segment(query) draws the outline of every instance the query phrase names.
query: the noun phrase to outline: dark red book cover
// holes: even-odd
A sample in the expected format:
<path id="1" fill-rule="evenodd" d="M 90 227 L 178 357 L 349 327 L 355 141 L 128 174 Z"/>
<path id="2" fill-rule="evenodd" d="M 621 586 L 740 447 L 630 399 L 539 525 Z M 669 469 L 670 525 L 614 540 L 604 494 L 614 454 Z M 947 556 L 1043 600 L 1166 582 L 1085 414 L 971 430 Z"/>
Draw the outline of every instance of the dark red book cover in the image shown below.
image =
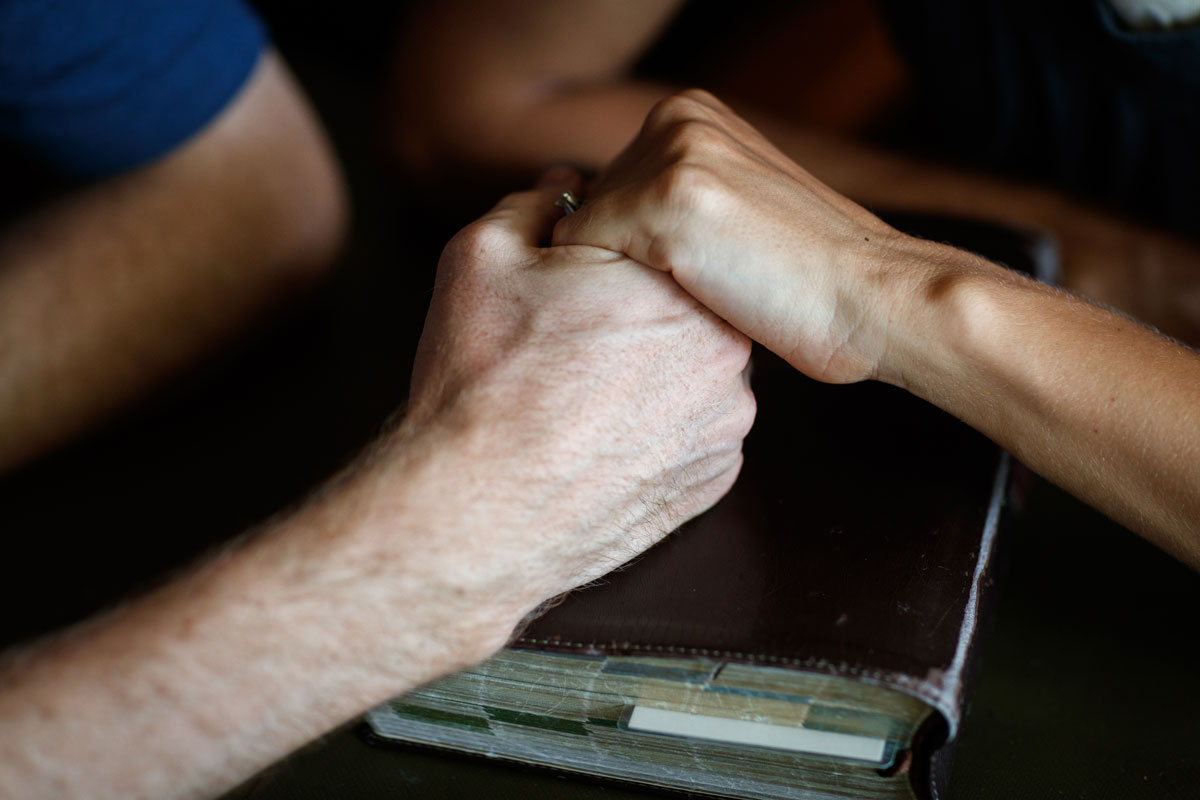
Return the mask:
<path id="1" fill-rule="evenodd" d="M 1010 459 L 991 441 L 933 406 L 898 389 L 877 383 L 836 386 L 811 381 L 768 352 L 755 350 L 753 383 L 759 403 L 758 421 L 745 443 L 745 467 L 735 487 L 720 503 L 632 563 L 570 596 L 533 622 L 514 645 L 519 648 L 626 655 L 677 655 L 815 671 L 881 684 L 919 697 L 939 712 L 921 736 L 908 769 L 917 795 L 936 797 L 943 791 L 965 698 L 984 611 L 995 583 L 995 544 L 1009 484 Z M 978 223 L 939 219 L 905 218 L 897 226 L 953 243 L 1043 278 L 1052 277 L 1052 248 L 1040 239 Z"/>

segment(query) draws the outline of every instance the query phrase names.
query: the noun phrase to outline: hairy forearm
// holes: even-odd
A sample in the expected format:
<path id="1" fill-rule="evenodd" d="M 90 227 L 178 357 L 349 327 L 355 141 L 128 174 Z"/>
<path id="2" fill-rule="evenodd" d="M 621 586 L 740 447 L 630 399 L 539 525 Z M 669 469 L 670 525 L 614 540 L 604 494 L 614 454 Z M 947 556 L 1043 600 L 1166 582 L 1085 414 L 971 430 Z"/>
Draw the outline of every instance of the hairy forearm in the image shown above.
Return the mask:
<path id="1" fill-rule="evenodd" d="M 977 258 L 938 245 L 916 244 L 926 278 L 909 313 L 899 315 L 886 366 L 880 377 L 911 390 L 987 434 L 1036 471 L 1193 566 L 1200 567 L 1200 407 L 1200 357 L 1138 324 L 1079 298 L 1013 274 Z"/>
<path id="2" fill-rule="evenodd" d="M 375 457 L 305 507 L 169 585 L 106 616 L 3 660 L 0 670 L 0 797 L 195 798 L 217 795 L 297 747 L 383 699 L 483 657 L 502 644 L 516 622 L 538 598 L 526 598 L 508 575 L 497 576 L 489 564 L 471 560 L 445 516 L 454 503 L 448 491 L 463 474 L 446 437 L 399 435 L 381 446 Z M 483 587 L 493 578 L 510 583 L 510 590 L 482 596 Z"/>
<path id="3" fill-rule="evenodd" d="M 540 248 L 560 214 L 552 200 L 582 183 L 579 175 L 557 172 L 532 191 L 511 195 L 447 244 L 418 353 L 407 419 L 342 476 L 298 511 L 153 594 L 65 635 L 0 661 L 0 790 L 21 797 L 196 797 L 218 793 L 311 738 L 379 701 L 490 655 L 539 603 L 608 572 L 716 502 L 736 479 L 755 406 L 746 380 L 749 341 L 703 310 L 668 277 L 597 248 Z"/>
<path id="4" fill-rule="evenodd" d="M 344 225 L 344 201 L 338 173 L 316 125 L 278 58 L 267 54 L 233 107 L 198 137 L 157 164 L 79 192 L 0 233 L 0 472 L 57 444 L 100 419 L 232 331 L 285 288 L 310 280 L 331 261 Z"/>

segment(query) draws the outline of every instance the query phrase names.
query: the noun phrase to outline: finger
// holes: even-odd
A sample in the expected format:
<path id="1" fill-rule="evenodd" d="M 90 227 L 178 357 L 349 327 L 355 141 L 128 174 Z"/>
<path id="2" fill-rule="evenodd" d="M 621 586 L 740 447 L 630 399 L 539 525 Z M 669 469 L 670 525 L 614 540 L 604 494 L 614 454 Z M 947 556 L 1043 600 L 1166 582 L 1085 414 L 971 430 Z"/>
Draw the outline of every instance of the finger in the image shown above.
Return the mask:
<path id="1" fill-rule="evenodd" d="M 552 189 L 558 187 L 567 187 L 560 190 L 564 191 L 579 191 L 583 181 L 582 175 L 572 167 L 564 165 L 556 165 L 545 170 L 535 183 L 535 189 Z"/>
<path id="2" fill-rule="evenodd" d="M 623 192 L 610 191 L 590 199 L 576 212 L 557 221 L 553 228 L 551 244 L 555 246 L 566 245 L 584 245 L 602 248 L 625 254 L 634 260 L 650 265 L 641 233 L 647 221 L 635 206 L 632 197 L 626 199 Z M 646 214 L 653 214 L 653 209 L 645 209 Z"/>
<path id="3" fill-rule="evenodd" d="M 564 215 L 563 210 L 554 204 L 563 192 L 581 192 L 584 178 L 576 171 L 567 167 L 555 167 L 543 174 L 533 189 L 508 195 L 496 204 L 481 220 L 500 222 L 505 232 L 512 236 L 515 244 L 531 247 L 537 247 L 548 240 L 555 222 Z"/>

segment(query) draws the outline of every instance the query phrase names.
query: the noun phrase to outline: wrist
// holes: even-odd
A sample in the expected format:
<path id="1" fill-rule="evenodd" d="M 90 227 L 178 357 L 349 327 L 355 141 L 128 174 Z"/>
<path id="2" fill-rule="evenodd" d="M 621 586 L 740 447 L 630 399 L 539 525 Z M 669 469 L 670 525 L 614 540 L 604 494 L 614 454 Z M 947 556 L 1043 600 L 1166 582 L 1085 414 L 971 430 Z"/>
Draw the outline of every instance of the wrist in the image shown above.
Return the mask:
<path id="1" fill-rule="evenodd" d="M 269 554 L 281 597 L 308 598 L 321 626 L 334 633 L 356 664 L 373 666 L 392 694 L 483 659 L 504 645 L 516 625 L 542 598 L 532 596 L 519 581 L 512 580 L 507 562 L 481 545 L 487 531 L 472 515 L 468 499 L 475 481 L 467 472 L 470 449 L 467 434 L 428 423 L 417 430 L 404 426 L 382 440 L 361 461 L 310 504 L 254 546 Z"/>
<path id="2" fill-rule="evenodd" d="M 970 367 L 972 342 L 985 335 L 995 292 L 1020 278 L 1007 270 L 976 255 L 944 245 L 904 236 L 895 248 L 879 256 L 886 261 L 879 272 L 887 276 L 881 302 L 887 303 L 881 317 L 887 324 L 879 338 L 882 345 L 876 365 L 875 379 L 897 386 L 944 407 L 945 389 L 962 381 Z"/>

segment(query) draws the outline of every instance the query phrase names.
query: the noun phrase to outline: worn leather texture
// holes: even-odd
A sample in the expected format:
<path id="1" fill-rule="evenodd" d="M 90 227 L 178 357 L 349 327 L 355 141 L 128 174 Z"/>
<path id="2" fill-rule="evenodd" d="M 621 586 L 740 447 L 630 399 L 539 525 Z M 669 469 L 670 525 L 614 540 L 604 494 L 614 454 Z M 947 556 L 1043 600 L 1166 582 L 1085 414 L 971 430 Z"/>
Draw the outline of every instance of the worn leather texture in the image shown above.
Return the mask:
<path id="1" fill-rule="evenodd" d="M 976 625 L 964 623 L 1001 452 L 992 443 L 940 411 L 900 391 L 882 385 L 830 386 L 813 383 L 768 353 L 756 352 L 754 381 L 759 400 L 759 422 L 746 443 L 744 472 L 732 492 L 709 512 L 678 531 L 634 563 L 605 577 L 598 585 L 574 593 L 528 627 L 516 646 L 556 651 L 693 656 L 797 668 L 866 679 L 905 690 L 941 707 L 955 727 L 961 713 L 961 676 L 952 669 L 961 639 L 973 635 Z"/>
<path id="2" fill-rule="evenodd" d="M 877 384 L 830 386 L 810 381 L 768 352 L 754 352 L 754 383 L 759 404 L 758 423 L 746 441 L 744 470 L 734 489 L 711 511 L 681 529 L 636 562 L 575 593 L 529 626 L 520 645 L 567 650 L 585 648 L 624 653 L 670 651 L 876 677 L 894 674 L 937 683 L 954 658 L 1001 453 L 990 442 L 938 410 L 897 389 Z"/>

